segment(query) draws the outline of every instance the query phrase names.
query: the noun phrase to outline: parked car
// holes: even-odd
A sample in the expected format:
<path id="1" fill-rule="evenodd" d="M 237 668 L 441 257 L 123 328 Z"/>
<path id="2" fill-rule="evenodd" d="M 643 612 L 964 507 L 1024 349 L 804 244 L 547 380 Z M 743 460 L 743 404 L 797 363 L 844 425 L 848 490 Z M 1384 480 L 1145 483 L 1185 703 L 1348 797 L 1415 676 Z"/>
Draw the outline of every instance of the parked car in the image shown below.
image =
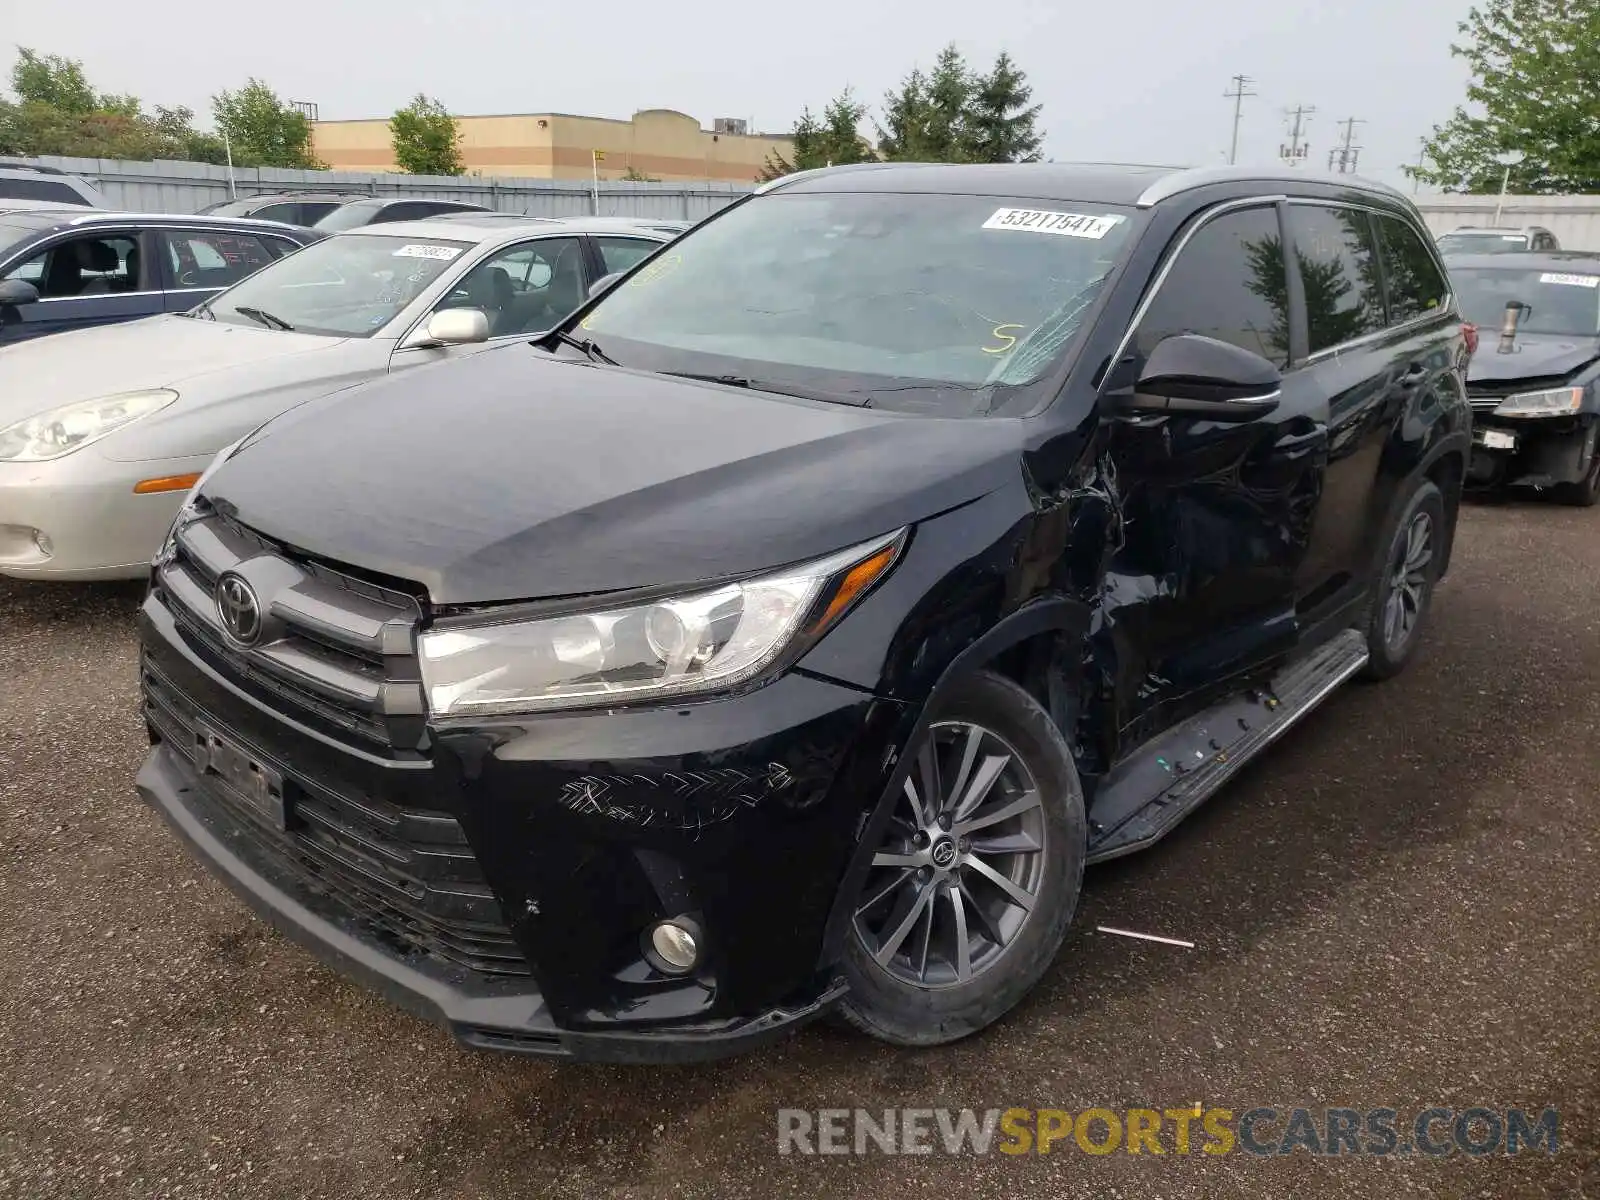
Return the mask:
<path id="1" fill-rule="evenodd" d="M 1521 484 L 1547 488 L 1562 502 L 1587 507 L 1600 503 L 1600 296 L 1600 254 L 1570 252 L 1498 254 L 1453 257 L 1449 270 L 1465 316 L 1480 327 L 1482 341 L 1467 375 L 1467 390 L 1474 413 L 1474 444 L 1468 481 L 1487 488 Z"/>
<path id="2" fill-rule="evenodd" d="M 418 220 L 450 213 L 491 211 L 483 206 L 464 202 L 424 199 L 380 198 L 370 197 L 345 204 L 319 219 L 313 226 L 326 232 L 340 232 L 372 224 Z"/>
<path id="3" fill-rule="evenodd" d="M 348 203 L 369 198 L 363 193 L 341 194 L 310 191 L 270 193 L 218 202 L 199 210 L 204 215 L 251 217 L 310 227 L 323 217 Z"/>
<path id="4" fill-rule="evenodd" d="M 302 400 L 387 372 L 457 358 L 548 330 L 583 300 L 587 286 L 606 271 L 608 261 L 657 245 L 664 236 L 649 229 L 586 232 L 581 222 L 473 225 L 452 221 L 386 224 L 317 241 L 187 312 L 43 339 L 0 352 L 0 575 L 44 579 L 134 578 L 143 575 L 188 487 L 219 448 Z M 441 411 L 434 427 L 448 429 L 453 418 Z"/>
<path id="5" fill-rule="evenodd" d="M 758 1043 L 830 1008 L 894 1044 L 935 1045 L 979 1030 L 1009 1011 L 1051 965 L 1076 908 L 1084 865 L 1151 846 L 1346 678 L 1393 676 L 1413 657 L 1450 552 L 1470 432 L 1462 319 L 1415 207 L 1391 188 L 1286 170 L 870 164 L 787 176 L 699 224 L 540 340 L 308 402 L 219 454 L 184 507 L 156 563 L 141 619 L 145 713 L 154 745 L 137 785 L 205 861 L 277 925 L 335 964 L 483 1048 L 633 1061 L 714 1056 Z"/>
<path id="6" fill-rule="evenodd" d="M 0 208 L 9 200 L 45 201 L 50 203 L 103 209 L 111 207 L 101 192 L 83 179 L 52 167 L 9 160 L 0 160 Z"/>
<path id="7" fill-rule="evenodd" d="M 1448 257 L 1464 254 L 1518 253 L 1527 251 L 1550 252 L 1561 250 L 1555 235 L 1545 228 L 1535 226 L 1513 229 L 1497 227 L 1476 227 L 1467 226 L 1454 229 L 1440 236 L 1436 241 L 1441 253 Z"/>
<path id="8" fill-rule="evenodd" d="M 189 309 L 265 265 L 325 235 L 280 223 L 213 217 L 91 211 L 67 206 L 10 208 L 0 200 L 0 347 L 39 336 Z"/>

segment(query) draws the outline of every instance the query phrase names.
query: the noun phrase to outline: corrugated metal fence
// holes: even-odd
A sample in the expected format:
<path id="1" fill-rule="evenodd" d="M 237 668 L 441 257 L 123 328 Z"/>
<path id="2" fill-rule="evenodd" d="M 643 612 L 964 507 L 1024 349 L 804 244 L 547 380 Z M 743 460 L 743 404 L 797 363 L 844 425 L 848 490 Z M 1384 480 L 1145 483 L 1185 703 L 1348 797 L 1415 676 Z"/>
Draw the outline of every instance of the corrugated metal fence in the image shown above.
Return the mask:
<path id="1" fill-rule="evenodd" d="M 1499 224 L 1508 227 L 1535 225 L 1549 229 L 1565 249 L 1600 251 L 1600 195 L 1535 196 L 1507 195 L 1501 208 Z M 1437 235 L 1462 226 L 1494 226 L 1498 197 L 1491 195 L 1424 195 L 1414 197 L 1430 229 Z"/>
<path id="2" fill-rule="evenodd" d="M 239 196 L 278 191 L 307 190 L 456 199 L 484 205 L 495 210 L 541 216 L 581 215 L 595 210 L 590 185 L 582 180 L 415 176 L 399 174 L 240 168 L 233 175 Z M 230 197 L 227 168 L 187 162 L 136 162 L 117 160 L 48 157 L 35 160 L 94 181 L 115 206 L 136 211 L 191 212 Z M 602 214 L 699 220 L 722 207 L 754 186 L 710 182 L 649 184 L 601 181 L 599 188 L 599 210 Z M 1600 196 L 1512 196 L 1505 197 L 1499 221 L 1505 226 L 1540 225 L 1550 229 L 1567 249 L 1600 250 Z M 1438 234 L 1463 225 L 1493 225 L 1498 197 L 1491 195 L 1423 195 L 1414 197 L 1430 228 Z"/>
<path id="3" fill-rule="evenodd" d="M 234 184 L 240 197 L 266 192 L 311 191 L 448 199 L 480 204 L 495 210 L 539 216 L 567 216 L 593 213 L 594 201 L 590 185 L 583 181 L 513 178 L 411 176 L 402 174 L 296 170 L 269 168 L 235 168 Z M 130 211 L 189 213 L 231 197 L 227 167 L 172 161 L 143 162 L 49 156 L 31 161 L 78 175 L 97 185 L 113 206 Z M 754 187 L 712 182 L 678 183 L 629 183 L 601 180 L 598 191 L 600 214 L 697 220 L 725 206 Z"/>

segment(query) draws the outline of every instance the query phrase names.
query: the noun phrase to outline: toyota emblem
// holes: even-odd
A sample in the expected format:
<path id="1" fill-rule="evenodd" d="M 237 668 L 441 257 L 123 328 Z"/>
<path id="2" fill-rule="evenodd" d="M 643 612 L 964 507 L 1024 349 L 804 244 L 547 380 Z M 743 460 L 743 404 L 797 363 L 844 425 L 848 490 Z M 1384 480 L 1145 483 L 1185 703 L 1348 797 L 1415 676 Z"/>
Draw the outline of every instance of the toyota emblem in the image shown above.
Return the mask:
<path id="1" fill-rule="evenodd" d="M 262 617 L 259 599 L 249 584 L 238 574 L 226 573 L 219 578 L 215 592 L 215 602 L 224 630 L 232 641 L 245 646 L 253 644 L 261 633 Z"/>
<path id="2" fill-rule="evenodd" d="M 953 840 L 947 837 L 938 839 L 932 846 L 930 857 L 934 865 L 942 870 L 950 867 L 957 857 L 957 846 Z"/>

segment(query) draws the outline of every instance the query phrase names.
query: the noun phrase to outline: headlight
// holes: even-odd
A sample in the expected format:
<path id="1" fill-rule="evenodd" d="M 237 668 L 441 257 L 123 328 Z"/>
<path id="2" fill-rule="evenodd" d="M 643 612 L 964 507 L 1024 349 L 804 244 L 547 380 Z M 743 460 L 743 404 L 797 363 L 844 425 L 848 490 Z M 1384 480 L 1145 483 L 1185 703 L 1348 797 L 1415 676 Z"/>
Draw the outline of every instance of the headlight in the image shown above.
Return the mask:
<path id="1" fill-rule="evenodd" d="M 179 397 L 175 390 L 158 389 L 125 393 L 72 404 L 23 420 L 0 430 L 0 461 L 46 461 L 61 457 L 104 437 L 125 425 L 165 408 Z"/>
<path id="2" fill-rule="evenodd" d="M 1495 415 L 1513 417 L 1540 417 L 1572 414 L 1578 411 L 1582 403 L 1585 388 L 1576 387 L 1515 394 L 1502 401 L 1494 410 Z"/>
<path id="3" fill-rule="evenodd" d="M 421 671 L 433 715 L 538 711 L 646 700 L 732 688 L 763 673 L 788 650 L 814 641 L 890 570 L 904 545 L 905 529 L 825 558 L 740 583 L 659 601 L 527 621 L 438 627 L 420 637 Z"/>

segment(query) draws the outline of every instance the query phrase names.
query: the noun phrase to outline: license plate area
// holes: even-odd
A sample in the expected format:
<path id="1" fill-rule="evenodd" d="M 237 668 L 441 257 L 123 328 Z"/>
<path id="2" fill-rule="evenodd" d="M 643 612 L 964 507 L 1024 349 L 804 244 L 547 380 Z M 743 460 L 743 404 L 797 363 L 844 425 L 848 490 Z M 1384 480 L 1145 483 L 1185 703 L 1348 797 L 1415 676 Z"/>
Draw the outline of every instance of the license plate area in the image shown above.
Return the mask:
<path id="1" fill-rule="evenodd" d="M 1517 437 L 1513 433 L 1496 429 L 1480 428 L 1474 431 L 1474 443 L 1487 450 L 1515 451 L 1517 444 Z"/>
<path id="2" fill-rule="evenodd" d="M 273 768 L 252 757 L 247 750 L 231 739 L 202 724 L 195 725 L 196 758 L 203 774 L 218 778 L 280 831 L 287 831 L 293 818 L 292 784 Z"/>

